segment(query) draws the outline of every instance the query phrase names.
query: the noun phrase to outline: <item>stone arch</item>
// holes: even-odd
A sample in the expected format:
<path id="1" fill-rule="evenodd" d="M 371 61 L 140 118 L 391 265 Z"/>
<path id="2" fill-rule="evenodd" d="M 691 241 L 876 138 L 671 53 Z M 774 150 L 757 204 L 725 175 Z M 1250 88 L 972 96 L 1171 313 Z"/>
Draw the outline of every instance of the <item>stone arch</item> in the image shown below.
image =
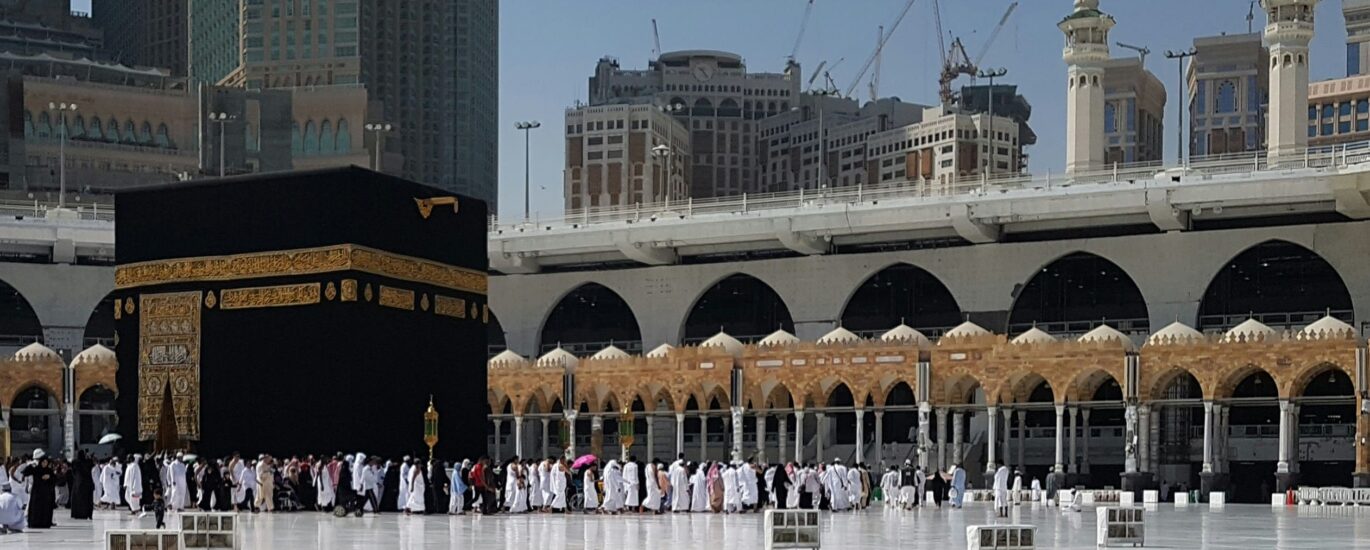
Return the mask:
<path id="1" fill-rule="evenodd" d="M 1071 376 L 1065 388 L 1066 399 L 1071 402 L 1092 401 L 1100 388 L 1106 384 L 1119 384 L 1119 373 L 1100 367 L 1081 368 Z"/>
<path id="2" fill-rule="evenodd" d="M 612 342 L 630 352 L 640 352 L 642 337 L 637 315 L 619 293 L 599 283 L 590 282 L 576 286 L 564 294 L 557 300 L 543 319 L 541 326 L 539 351 L 544 352 L 560 345 L 570 351 L 583 355 L 595 352 Z"/>
<path id="3" fill-rule="evenodd" d="M 865 396 L 861 394 L 859 389 L 847 380 L 843 378 L 839 377 L 829 386 L 822 392 L 824 406 L 859 406 L 865 402 Z M 847 405 L 835 404 L 835 402 L 845 402 L 850 401 L 852 405 Z"/>
<path id="4" fill-rule="evenodd" d="M 1307 246 L 1283 239 L 1271 239 L 1250 246 L 1233 256 L 1211 277 L 1202 297 L 1199 308 L 1199 329 L 1219 330 L 1229 328 L 1251 315 L 1276 328 L 1295 328 L 1302 322 L 1312 321 L 1328 312 L 1348 322 L 1354 322 L 1351 293 L 1344 277 L 1327 259 Z M 1299 314 L 1292 319 L 1289 314 Z"/>
<path id="5" fill-rule="evenodd" d="M 1000 388 L 1000 396 L 1001 402 L 1008 403 L 1026 403 L 1033 402 L 1033 394 L 1044 387 L 1051 392 L 1053 403 L 1064 403 L 1069 398 L 1065 391 L 1065 385 L 1057 383 L 1049 377 L 1036 371 L 1025 370 L 1013 373 L 1006 377 Z"/>
<path id="6" fill-rule="evenodd" d="M 731 400 L 728 392 L 728 388 L 720 384 L 713 384 L 708 387 L 704 388 L 702 393 L 700 394 L 702 398 L 699 402 L 705 410 L 728 410 L 730 406 Z M 712 408 L 715 401 L 720 405 L 719 409 Z"/>
<path id="7" fill-rule="evenodd" d="M 787 408 L 795 408 L 797 403 L 795 397 L 796 393 L 786 381 L 778 381 L 761 400 L 761 403 L 768 409 Z"/>
<path id="8" fill-rule="evenodd" d="M 1205 386 L 1203 381 L 1187 368 L 1180 366 L 1170 366 L 1151 378 L 1151 382 L 1140 395 L 1143 400 L 1148 401 L 1167 399 L 1166 393 L 1182 376 L 1192 379 L 1199 388 L 1201 394 L 1193 398 L 1211 398 L 1211 389 Z"/>
<path id="9" fill-rule="evenodd" d="M 507 336 L 493 308 L 489 309 L 489 321 L 486 326 L 487 346 L 490 351 L 490 357 L 507 348 Z"/>
<path id="10" fill-rule="evenodd" d="M 99 342 L 107 347 L 114 348 L 115 325 L 114 310 L 117 306 L 117 301 L 112 292 L 102 299 L 91 312 L 84 329 L 83 338 L 85 342 L 83 347 Z"/>
<path id="11" fill-rule="evenodd" d="M 682 340 L 688 343 L 700 341 L 722 330 L 743 340 L 766 335 L 780 328 L 794 333 L 794 324 L 789 307 L 775 288 L 753 275 L 742 273 L 733 273 L 719 279 L 698 295 L 689 308 L 681 329 Z M 749 311 L 748 318 L 741 318 Z"/>
<path id="12" fill-rule="evenodd" d="M 1346 368 L 1332 362 L 1322 361 L 1303 366 L 1286 378 L 1278 395 L 1296 398 L 1303 397 L 1309 386 L 1319 377 L 1330 372 L 1335 372 L 1345 376 L 1347 380 L 1354 380 L 1354 374 Z M 1354 385 L 1353 383 L 1351 395 L 1354 395 Z"/>
<path id="13" fill-rule="evenodd" d="M 841 318 L 842 326 L 858 333 L 873 333 L 888 330 L 902 323 L 924 331 L 954 326 L 962 320 L 961 309 L 949 288 L 935 275 L 925 269 L 908 262 L 895 262 L 867 275 L 858 286 L 852 289 L 844 303 Z"/>
<path id="14" fill-rule="evenodd" d="M 933 390 L 940 390 L 941 394 L 932 396 L 938 404 L 957 405 L 973 403 L 975 391 L 983 390 L 986 402 L 990 404 L 996 404 L 1000 402 L 998 388 L 986 388 L 978 377 L 968 372 L 963 371 L 958 373 L 954 373 L 942 381 L 941 387 L 934 386 Z"/>
<path id="15" fill-rule="evenodd" d="M 0 334 L 6 337 L 18 346 L 37 341 L 42 339 L 42 323 L 36 311 L 25 296 L 16 288 L 6 281 L 0 279 Z"/>
<path id="16" fill-rule="evenodd" d="M 1229 369 L 1218 375 L 1214 387 L 1213 399 L 1224 399 L 1232 397 L 1237 391 L 1239 386 L 1254 376 L 1260 378 L 1259 385 L 1265 385 L 1264 379 L 1268 377 L 1271 387 L 1260 391 L 1282 398 L 1289 397 L 1280 393 L 1281 386 L 1275 374 L 1259 365 L 1252 363 L 1245 363 Z"/>
<path id="17" fill-rule="evenodd" d="M 1008 332 L 1016 335 L 1037 325 L 1047 325 L 1048 332 L 1067 335 L 1081 333 L 1106 322 L 1125 333 L 1138 331 L 1149 333 L 1149 314 L 1146 300 L 1134 278 L 1115 262 L 1093 252 L 1077 251 L 1056 258 L 1037 269 L 1018 291 L 1010 310 Z"/>

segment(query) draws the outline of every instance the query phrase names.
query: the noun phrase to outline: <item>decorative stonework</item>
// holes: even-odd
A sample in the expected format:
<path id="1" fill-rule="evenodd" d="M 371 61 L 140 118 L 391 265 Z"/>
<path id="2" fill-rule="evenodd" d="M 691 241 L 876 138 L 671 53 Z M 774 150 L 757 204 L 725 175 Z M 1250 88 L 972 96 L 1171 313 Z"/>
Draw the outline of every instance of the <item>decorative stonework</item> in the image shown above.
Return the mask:
<path id="1" fill-rule="evenodd" d="M 340 292 L 341 301 L 346 302 L 355 302 L 357 299 L 357 281 L 353 279 L 343 279 L 340 284 L 341 294 Z"/>
<path id="2" fill-rule="evenodd" d="M 462 319 L 466 319 L 466 303 L 464 299 L 451 297 L 442 295 L 435 295 L 435 312 L 439 315 Z"/>
<path id="3" fill-rule="evenodd" d="M 318 304 L 320 300 L 320 283 L 302 283 L 298 284 L 228 289 L 221 290 L 221 310 L 252 309 L 270 307 L 279 307 Z"/>
<path id="4" fill-rule="evenodd" d="M 334 283 L 330 281 L 331 282 L 326 283 L 324 290 L 324 296 L 328 301 L 332 301 L 336 299 L 337 295 L 337 291 L 336 287 Z"/>
<path id="5" fill-rule="evenodd" d="M 383 306 L 411 311 L 414 309 L 414 301 L 415 293 L 411 290 L 397 288 L 381 285 L 379 293 L 379 304 Z"/>
<path id="6" fill-rule="evenodd" d="M 142 441 L 152 440 L 156 435 L 164 394 L 169 385 L 177 430 L 182 439 L 199 440 L 199 377 L 201 292 L 189 292 L 140 295 L 141 306 L 139 355 L 138 438 Z"/>

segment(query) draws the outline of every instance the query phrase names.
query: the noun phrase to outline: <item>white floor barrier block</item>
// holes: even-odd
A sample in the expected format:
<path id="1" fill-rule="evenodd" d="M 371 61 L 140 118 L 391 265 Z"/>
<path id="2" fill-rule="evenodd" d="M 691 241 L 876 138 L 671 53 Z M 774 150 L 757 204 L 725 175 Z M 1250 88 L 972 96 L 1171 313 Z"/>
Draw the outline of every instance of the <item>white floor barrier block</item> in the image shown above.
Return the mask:
<path id="1" fill-rule="evenodd" d="M 1189 495 L 1186 493 L 1178 493 L 1174 495 L 1175 507 L 1180 508 L 1189 506 Z"/>
<path id="2" fill-rule="evenodd" d="M 1143 493 L 1143 503 L 1159 503 L 1159 491 L 1155 490 L 1145 490 Z"/>
<path id="3" fill-rule="evenodd" d="M 1091 505 L 1095 504 L 1095 493 L 1091 491 L 1085 491 L 1081 493 L 1082 500 L 1082 504 L 1087 505 Z"/>
<path id="4" fill-rule="evenodd" d="M 1125 491 L 1119 494 L 1119 506 L 1131 506 L 1135 505 L 1135 493 L 1129 491 Z"/>
<path id="5" fill-rule="evenodd" d="M 967 545 L 967 550 L 1030 550 L 1035 549 L 1036 527 L 1031 525 L 1004 525 L 974 525 L 966 527 Z"/>
<path id="6" fill-rule="evenodd" d="M 1225 492 L 1217 491 L 1210 492 L 1209 499 L 1210 508 L 1221 508 L 1225 506 Z"/>
<path id="7" fill-rule="evenodd" d="M 1286 496 L 1282 493 L 1273 493 L 1271 495 L 1270 502 L 1272 507 L 1281 507 L 1285 506 L 1285 502 Z"/>

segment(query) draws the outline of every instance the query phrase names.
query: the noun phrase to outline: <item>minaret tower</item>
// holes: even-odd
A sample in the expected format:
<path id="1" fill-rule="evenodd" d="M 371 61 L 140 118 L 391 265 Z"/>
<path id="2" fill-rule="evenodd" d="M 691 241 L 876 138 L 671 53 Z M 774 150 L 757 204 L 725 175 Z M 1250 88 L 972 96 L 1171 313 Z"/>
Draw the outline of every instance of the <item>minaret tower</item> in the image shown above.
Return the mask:
<path id="1" fill-rule="evenodd" d="M 1261 0 L 1261 6 L 1266 11 L 1268 22 L 1264 32 L 1264 38 L 1269 50 L 1269 76 L 1268 153 L 1271 160 L 1301 155 L 1308 144 L 1307 127 L 1307 115 L 1309 79 L 1309 45 L 1314 35 L 1314 12 L 1319 0 Z"/>
<path id="2" fill-rule="evenodd" d="M 1108 34 L 1115 23 L 1114 18 L 1098 10 L 1099 0 L 1074 0 L 1074 12 L 1058 24 L 1066 39 L 1063 58 L 1067 65 L 1068 79 L 1066 145 L 1066 170 L 1068 174 L 1104 169 L 1105 134 L 1104 121 L 1105 94 L 1104 85 L 1104 64 L 1110 57 Z"/>

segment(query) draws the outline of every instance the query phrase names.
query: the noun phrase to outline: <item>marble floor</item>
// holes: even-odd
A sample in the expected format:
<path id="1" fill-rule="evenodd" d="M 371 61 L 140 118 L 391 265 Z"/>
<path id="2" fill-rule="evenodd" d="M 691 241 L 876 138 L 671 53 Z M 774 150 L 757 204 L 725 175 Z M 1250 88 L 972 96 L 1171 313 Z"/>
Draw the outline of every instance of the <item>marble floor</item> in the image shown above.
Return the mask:
<path id="1" fill-rule="evenodd" d="M 245 515 L 240 526 L 244 549 L 458 549 L 535 548 L 541 550 L 623 548 L 737 550 L 762 548 L 763 517 L 759 515 L 559 516 L 537 514 L 510 516 L 419 516 L 388 515 L 338 519 L 322 513 Z M 1370 508 L 1280 508 L 1252 505 L 1230 505 L 1217 511 L 1202 507 L 1176 509 L 1173 505 L 1162 505 L 1147 513 L 1146 548 L 1198 549 L 1370 550 Z M 890 548 L 964 548 L 966 525 L 995 523 L 988 505 L 968 505 L 964 510 L 926 509 L 910 512 L 888 511 L 877 507 L 860 513 L 824 514 L 824 547 L 848 550 L 886 550 Z M 98 512 L 94 521 L 58 520 L 58 528 L 0 536 L 0 550 L 86 550 L 103 548 L 101 535 L 105 529 L 152 528 L 152 516 L 138 519 L 110 512 Z M 1010 522 L 1034 524 L 1038 529 L 1038 548 L 1095 549 L 1094 514 L 1092 507 L 1073 514 L 1031 505 L 1016 509 Z"/>

